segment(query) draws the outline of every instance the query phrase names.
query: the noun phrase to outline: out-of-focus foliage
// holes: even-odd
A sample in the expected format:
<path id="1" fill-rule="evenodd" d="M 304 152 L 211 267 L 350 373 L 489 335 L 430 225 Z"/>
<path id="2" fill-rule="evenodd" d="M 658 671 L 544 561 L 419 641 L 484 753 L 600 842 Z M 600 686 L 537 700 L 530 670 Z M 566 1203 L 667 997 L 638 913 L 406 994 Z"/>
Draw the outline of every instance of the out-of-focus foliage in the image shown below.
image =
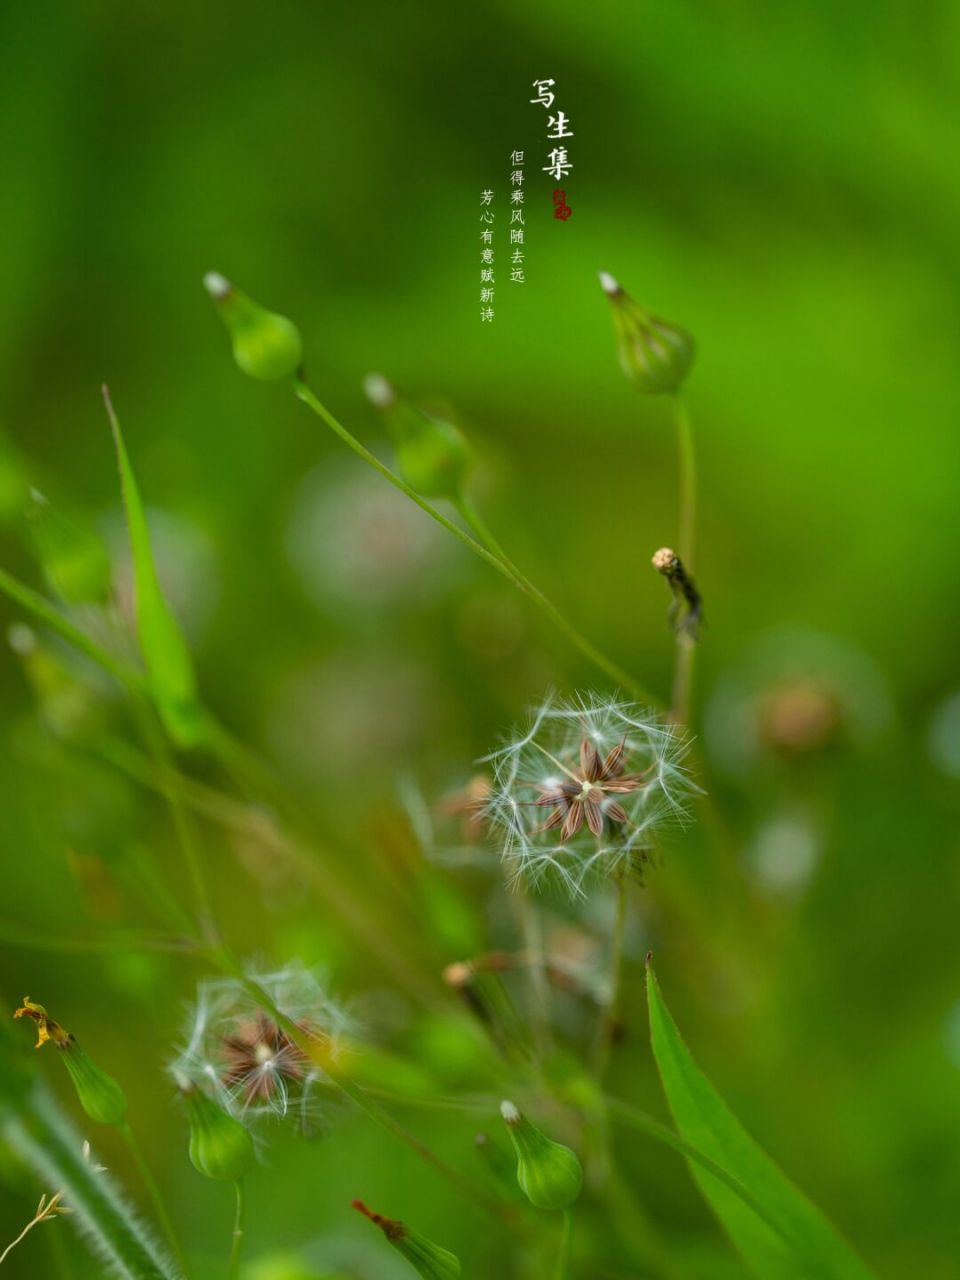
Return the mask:
<path id="1" fill-rule="evenodd" d="M 696 685 L 699 777 L 718 813 L 671 842 L 630 917 L 624 1041 L 612 1056 L 610 1091 L 665 1116 L 645 1031 L 641 957 L 652 946 L 668 1001 L 700 1066 L 763 1148 L 829 1215 L 883 1279 L 954 1277 L 960 1252 L 960 1046 L 956 503 L 960 242 L 960 8 L 954 3 L 583 3 L 539 0 L 348 5 L 35 0 L 0 13 L 0 566 L 43 589 L 43 559 L 18 518 L 28 486 L 104 538 L 113 558 L 118 609 L 132 617 L 132 572 L 100 383 L 109 381 L 148 514 L 159 574 L 188 636 L 205 702 L 236 737 L 270 758 L 318 825 L 326 853 L 373 923 L 363 941 L 303 862 L 277 854 L 270 814 L 201 828 L 217 912 L 237 950 L 273 965 L 319 963 L 381 1040 L 363 1068 L 396 1093 L 469 1089 L 487 1049 L 446 1013 L 422 1013 L 400 979 L 403 958 L 445 1011 L 441 966 L 508 941 L 512 925 L 461 833 L 435 833 L 442 870 L 422 874 L 399 794 L 452 795 L 529 701 L 599 683 L 593 671 L 510 587 L 366 471 L 284 388 L 238 374 L 200 279 L 215 268 L 299 326 L 310 385 L 372 448 L 390 451 L 361 381 L 374 368 L 466 433 L 479 463 L 474 496 L 512 556 L 612 656 L 667 696 L 673 648 L 651 552 L 676 538 L 674 442 L 666 403 L 638 395 L 621 374 L 598 268 L 695 336 L 698 356 L 686 386 L 701 461 L 698 578 L 707 606 Z M 0 653 L 1 992 L 11 1011 L 25 991 L 54 1005 L 130 1096 L 130 1114 L 186 1237 L 218 1264 L 230 1232 L 230 1203 L 188 1165 L 186 1127 L 164 1072 L 203 963 L 143 947 L 73 952 L 70 940 L 167 924 L 177 909 L 152 878 L 148 849 L 186 891 L 167 810 L 102 748 L 135 738 L 117 690 L 89 673 L 3 598 L 0 621 L 18 627 Z M 467 1276 L 504 1275 L 504 1240 L 411 1155 L 347 1112 L 311 1142 L 277 1128 L 266 1165 L 249 1176 L 251 1278 L 355 1275 L 401 1277 L 403 1266 L 347 1207 L 358 1194 L 455 1250 Z M 619 1153 L 625 1174 L 681 1269 L 715 1280 L 744 1275 L 679 1159 L 631 1137 Z M 512 150 L 528 155 L 527 283 L 498 282 L 495 324 L 479 324 L 478 198 L 490 186 L 505 211 Z M 569 222 L 553 220 L 543 108 L 531 105 L 533 79 L 548 76 L 572 124 Z M 609 931 L 613 908 L 602 892 L 584 909 L 549 898 L 548 938 L 577 959 Z M 416 1129 L 454 1165 L 471 1162 L 474 1131 L 499 1123 L 492 1115 L 416 1111 Z M 18 1169 L 3 1170 L 0 1245 L 18 1233 L 40 1194 Z M 63 1222 L 42 1225 L 5 1264 L 10 1275 L 51 1274 Z M 110 1134 L 98 1136 L 98 1156 L 140 1195 L 129 1152 Z M 588 1217 L 574 1240 L 579 1258 L 606 1257 L 606 1226 Z M 69 1242 L 75 1276 L 97 1269 Z M 582 1031 L 572 997 L 561 1029 Z"/>

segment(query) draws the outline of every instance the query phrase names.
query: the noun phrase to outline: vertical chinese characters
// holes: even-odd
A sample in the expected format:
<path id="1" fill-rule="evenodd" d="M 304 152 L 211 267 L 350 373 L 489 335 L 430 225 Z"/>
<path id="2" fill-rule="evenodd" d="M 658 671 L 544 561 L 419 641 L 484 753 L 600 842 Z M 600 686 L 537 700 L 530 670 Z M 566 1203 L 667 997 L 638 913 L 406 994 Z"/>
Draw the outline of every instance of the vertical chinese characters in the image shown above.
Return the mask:
<path id="1" fill-rule="evenodd" d="M 481 210 L 480 214 L 481 230 L 480 236 L 481 250 L 480 258 L 481 266 L 480 278 L 481 282 L 480 295 L 480 321 L 490 323 L 495 319 L 494 301 L 495 297 L 495 264 L 494 233 L 495 213 L 493 208 L 494 192 L 488 188 L 481 192 L 480 200 Z"/>
<path id="2" fill-rule="evenodd" d="M 510 259 L 510 281 L 514 283 L 525 283 L 525 226 L 524 155 L 523 151 L 514 150 L 510 157 L 510 224 L 509 228 L 511 252 Z"/>

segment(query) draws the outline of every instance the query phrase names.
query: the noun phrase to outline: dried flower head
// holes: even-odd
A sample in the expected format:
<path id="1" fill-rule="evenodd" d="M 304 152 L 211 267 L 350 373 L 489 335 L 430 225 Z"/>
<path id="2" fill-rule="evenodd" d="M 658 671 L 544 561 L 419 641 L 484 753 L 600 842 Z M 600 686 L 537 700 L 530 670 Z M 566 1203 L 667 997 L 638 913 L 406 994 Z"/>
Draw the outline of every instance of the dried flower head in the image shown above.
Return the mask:
<path id="1" fill-rule="evenodd" d="M 584 695 L 570 702 L 548 700 L 533 713 L 529 727 L 487 758 L 495 770 L 495 783 L 486 807 L 487 818 L 503 835 L 502 855 L 514 878 L 536 884 L 552 878 L 562 883 L 573 896 L 581 895 L 586 881 L 616 873 L 639 872 L 648 858 L 657 832 L 671 821 L 684 821 L 687 797 L 695 788 L 684 766 L 687 745 L 681 732 L 630 702 Z"/>
<path id="2" fill-rule="evenodd" d="M 201 982 L 186 1025 L 183 1046 L 169 1068 L 181 1088 L 195 1086 L 213 1098 L 230 1114 L 248 1119 L 263 1115 L 294 1118 L 303 1129 L 312 1129 L 319 1103 L 317 1088 L 325 1079 L 321 1069 L 256 1000 L 248 988 L 235 979 L 212 979 Z M 253 981 L 266 992 L 273 1004 L 334 1058 L 350 1025 L 347 1013 L 325 992 L 315 973 L 296 965 L 278 972 L 250 974 Z"/>

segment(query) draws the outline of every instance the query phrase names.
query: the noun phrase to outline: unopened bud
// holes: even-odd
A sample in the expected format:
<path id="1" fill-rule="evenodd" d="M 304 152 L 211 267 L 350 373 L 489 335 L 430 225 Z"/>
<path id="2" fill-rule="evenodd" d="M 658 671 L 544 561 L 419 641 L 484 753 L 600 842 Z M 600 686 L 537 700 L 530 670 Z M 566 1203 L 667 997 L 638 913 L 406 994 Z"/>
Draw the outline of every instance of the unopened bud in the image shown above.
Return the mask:
<path id="1" fill-rule="evenodd" d="M 518 1159 L 517 1180 L 526 1197 L 537 1207 L 550 1210 L 565 1209 L 578 1198 L 582 1186 L 583 1174 L 579 1159 L 570 1148 L 549 1139 L 527 1119 L 523 1116 L 512 1102 L 504 1101 L 500 1109 Z"/>
<path id="2" fill-rule="evenodd" d="M 236 288 L 219 273 L 211 272 L 204 277 L 204 286 L 216 305 L 231 337 L 234 358 L 240 370 L 252 377 L 263 380 L 277 380 L 290 377 L 297 372 L 302 360 L 302 341 L 297 327 L 287 318 L 267 310 Z"/>
<path id="3" fill-rule="evenodd" d="M 191 1087 L 183 1090 L 182 1094 L 187 1111 L 190 1132 L 189 1141 L 190 1160 L 198 1172 L 211 1179 L 222 1181 L 239 1181 L 254 1163 L 255 1151 L 251 1136 L 241 1122 L 226 1112 L 199 1090 Z"/>
<path id="4" fill-rule="evenodd" d="M 457 426 L 424 412 L 398 395 L 386 378 L 376 373 L 366 376 L 364 388 L 370 402 L 382 412 L 386 428 L 395 447 L 398 471 L 409 485 L 424 496 L 457 500 L 461 495 L 472 461 L 466 438 Z"/>
<path id="5" fill-rule="evenodd" d="M 36 1048 L 40 1048 L 49 1040 L 61 1051 L 64 1063 L 71 1077 L 83 1110 L 95 1122 L 108 1125 L 123 1125 L 127 1109 L 126 1095 L 118 1082 L 96 1064 L 93 1060 L 77 1043 L 75 1037 L 51 1017 L 44 1007 L 24 997 L 22 1004 L 14 1013 L 15 1018 L 27 1017 L 36 1024 L 38 1033 Z"/>
<path id="6" fill-rule="evenodd" d="M 461 1265 L 458 1258 L 452 1253 L 412 1230 L 402 1221 L 390 1219 L 371 1211 L 361 1200 L 353 1200 L 351 1206 L 380 1227 L 389 1243 L 401 1253 L 425 1280 L 457 1280 L 461 1275 Z"/>
<path id="7" fill-rule="evenodd" d="M 624 373 L 640 391 L 650 394 L 673 392 L 679 388 L 688 373 L 694 357 L 695 344 L 691 335 L 681 328 L 657 316 L 633 300 L 610 274 L 601 271 L 600 282 L 613 307 L 615 328 L 619 345 L 619 358 Z"/>

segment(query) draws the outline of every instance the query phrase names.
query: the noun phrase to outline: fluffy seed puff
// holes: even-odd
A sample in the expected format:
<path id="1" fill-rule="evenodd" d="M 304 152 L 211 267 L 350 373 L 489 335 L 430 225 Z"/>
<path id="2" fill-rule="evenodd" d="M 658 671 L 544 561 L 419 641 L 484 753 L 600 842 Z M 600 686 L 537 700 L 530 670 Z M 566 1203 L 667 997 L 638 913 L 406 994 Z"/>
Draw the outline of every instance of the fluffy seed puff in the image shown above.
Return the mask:
<path id="1" fill-rule="evenodd" d="M 183 1045 L 168 1069 L 180 1086 L 196 1086 L 236 1118 L 249 1121 L 262 1116 L 292 1119 L 302 1131 L 313 1131 L 321 1104 L 326 1075 L 259 1003 L 247 987 L 235 979 L 202 980 L 185 1025 Z M 296 965 L 278 972 L 249 974 L 252 980 L 265 991 L 274 1005 L 334 1059 L 352 1023 L 346 1011 L 327 995 L 315 973 Z"/>
<path id="2" fill-rule="evenodd" d="M 617 874 L 640 873 L 663 827 L 686 820 L 688 799 L 696 789 L 684 766 L 688 745 L 681 731 L 629 702 L 583 694 L 568 703 L 550 699 L 533 711 L 528 727 L 487 758 L 496 778 L 485 810 L 488 821 L 502 835 L 502 855 L 513 879 L 536 886 L 551 880 L 561 883 L 572 896 L 582 896 L 588 881 Z"/>

